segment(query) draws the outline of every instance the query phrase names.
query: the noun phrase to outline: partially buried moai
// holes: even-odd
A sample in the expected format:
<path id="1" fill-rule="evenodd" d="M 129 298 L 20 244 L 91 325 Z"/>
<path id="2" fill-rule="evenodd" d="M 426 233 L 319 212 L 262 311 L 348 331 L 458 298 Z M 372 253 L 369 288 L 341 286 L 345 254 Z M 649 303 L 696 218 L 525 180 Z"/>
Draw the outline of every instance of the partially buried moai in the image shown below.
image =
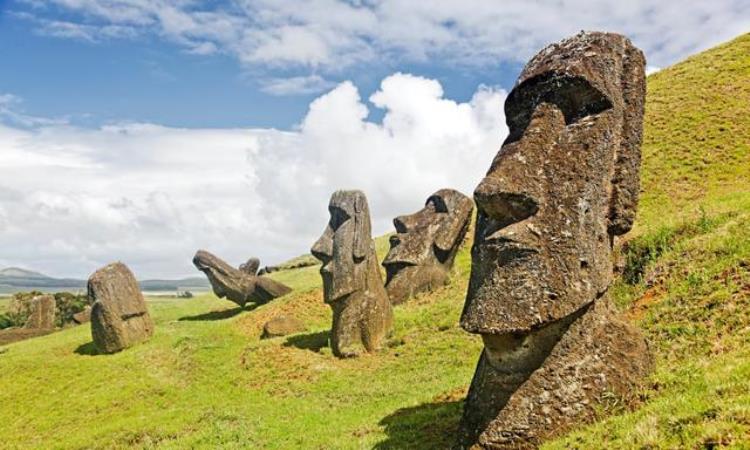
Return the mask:
<path id="1" fill-rule="evenodd" d="M 390 238 L 391 249 L 383 262 L 387 274 L 386 288 L 392 304 L 400 304 L 418 292 L 429 291 L 446 283 L 457 252 L 468 230 L 473 209 L 473 200 L 461 193 L 451 189 L 441 189 L 430 196 L 422 209 L 411 215 L 398 216 L 393 221 L 397 233 Z"/>
<path id="2" fill-rule="evenodd" d="M 257 305 L 266 303 L 289 293 L 293 290 L 282 283 L 267 277 L 256 275 L 261 262 L 256 258 L 251 258 L 245 263 L 235 268 L 216 256 L 205 250 L 198 250 L 193 259 L 194 266 L 206 275 L 216 296 L 230 300 L 243 308 L 249 301 Z"/>
<path id="3" fill-rule="evenodd" d="M 612 253 L 614 237 L 631 229 L 637 203 L 645 89 L 643 54 L 620 34 L 585 32 L 543 49 L 525 66 L 504 107 L 510 133 L 474 194 L 478 210 L 470 282 L 460 325 L 467 331 L 481 335 L 485 345 L 469 390 L 460 427 L 458 448 L 535 448 L 544 439 L 563 433 L 575 424 L 594 418 L 596 403 L 607 396 L 627 400 L 652 365 L 647 343 L 636 329 L 615 319 L 606 294 L 613 274 Z"/>
<path id="4" fill-rule="evenodd" d="M 320 271 L 323 281 L 325 302 L 333 309 L 333 321 L 331 333 L 331 345 L 333 353 L 340 357 L 355 356 L 364 351 L 370 352 L 378 350 L 391 330 L 393 318 L 391 305 L 383 284 L 372 238 L 369 209 L 365 195 L 360 191 L 337 191 L 332 195 L 329 205 L 330 220 L 323 234 L 311 249 L 312 254 L 323 263 Z"/>
<path id="5" fill-rule="evenodd" d="M 98 270 L 89 278 L 87 288 L 89 300 L 92 304 L 91 315 L 91 326 L 93 341 L 99 351 L 105 353 L 112 353 L 117 352 L 150 338 L 154 331 L 154 324 L 148 312 L 147 307 L 137 281 L 127 266 L 117 261 Z"/>

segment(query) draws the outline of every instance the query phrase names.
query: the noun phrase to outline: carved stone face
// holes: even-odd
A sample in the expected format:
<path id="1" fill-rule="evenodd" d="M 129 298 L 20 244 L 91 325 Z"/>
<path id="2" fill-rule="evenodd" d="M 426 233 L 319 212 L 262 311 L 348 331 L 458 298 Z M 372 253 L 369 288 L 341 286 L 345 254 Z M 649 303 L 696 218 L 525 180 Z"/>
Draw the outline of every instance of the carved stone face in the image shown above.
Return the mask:
<path id="1" fill-rule="evenodd" d="M 336 301 L 356 291 L 364 289 L 366 265 L 364 263 L 371 244 L 371 228 L 369 211 L 364 193 L 357 191 L 337 191 L 332 195 L 329 205 L 330 220 L 322 235 L 311 249 L 312 254 L 323 263 L 320 272 L 323 280 L 325 301 L 329 303 Z"/>
<path id="2" fill-rule="evenodd" d="M 627 231 L 632 223 L 637 199 L 639 151 L 630 151 L 640 145 L 640 120 L 642 116 L 642 92 L 637 93 L 628 82 L 631 69 L 627 65 L 628 58 L 581 58 L 588 51 L 562 42 L 557 49 L 540 52 L 526 67 L 505 104 L 510 134 L 474 194 L 478 210 L 470 284 L 461 324 L 467 331 L 485 334 L 522 333 L 567 316 L 593 301 L 605 291 L 611 280 L 611 250 L 613 236 Z M 601 51 L 594 36 L 589 51 L 592 56 Z M 626 109 L 624 105 L 631 100 L 641 102 Z"/>
<path id="3" fill-rule="evenodd" d="M 441 285 L 446 281 L 448 272 L 452 265 L 457 251 L 467 231 L 473 207 L 471 199 L 457 191 L 449 189 L 443 189 L 434 193 L 427 199 L 425 207 L 413 214 L 396 217 L 393 222 L 397 233 L 390 238 L 391 248 L 383 263 L 387 273 L 386 287 L 392 302 L 398 303 L 404 300 L 413 293 L 429 287 Z"/>
<path id="4" fill-rule="evenodd" d="M 238 270 L 228 264 L 224 261 L 210 253 L 204 250 L 198 250 L 193 259 L 193 263 L 195 267 L 206 275 L 210 283 L 215 294 L 221 298 L 227 297 L 232 292 L 242 292 L 248 289 L 244 282 L 243 284 L 244 279 L 238 275 Z"/>

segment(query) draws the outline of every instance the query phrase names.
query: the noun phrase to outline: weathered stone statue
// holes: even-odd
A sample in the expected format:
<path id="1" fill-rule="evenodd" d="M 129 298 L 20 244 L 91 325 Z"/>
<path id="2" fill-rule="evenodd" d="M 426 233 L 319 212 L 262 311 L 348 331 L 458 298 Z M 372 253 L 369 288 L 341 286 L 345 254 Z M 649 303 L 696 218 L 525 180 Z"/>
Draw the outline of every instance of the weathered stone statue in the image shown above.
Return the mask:
<path id="1" fill-rule="evenodd" d="M 379 349 L 392 327 L 392 308 L 383 284 L 372 238 L 369 209 L 365 195 L 360 191 L 337 191 L 332 196 L 329 204 L 330 220 L 323 234 L 311 249 L 312 254 L 323 263 L 320 271 L 323 281 L 325 302 L 333 309 L 333 322 L 331 334 L 332 353 L 340 357 L 355 356 L 363 351 L 371 352 Z"/>
<path id="2" fill-rule="evenodd" d="M 98 270 L 89 278 L 87 288 L 89 299 L 92 303 L 91 316 L 92 335 L 94 343 L 98 350 L 104 353 L 112 353 L 120 351 L 135 344 L 149 339 L 153 334 L 154 326 L 138 284 L 134 276 L 127 266 L 117 261 Z"/>
<path id="3" fill-rule="evenodd" d="M 291 292 L 291 288 L 270 278 L 256 275 L 260 261 L 256 258 L 252 258 L 237 269 L 214 255 L 204 250 L 200 250 L 194 255 L 193 262 L 196 268 L 206 274 L 214 293 L 220 298 L 225 298 L 243 307 L 249 302 L 263 304 Z"/>
<path id="4" fill-rule="evenodd" d="M 430 196 L 427 200 L 424 208 L 411 215 L 397 217 L 393 221 L 397 233 L 390 238 L 391 249 L 383 262 L 387 274 L 386 289 L 392 304 L 402 303 L 415 294 L 420 292 L 429 291 L 446 283 L 456 255 L 469 227 L 473 208 L 473 200 L 457 191 L 450 189 L 441 189 Z"/>
<path id="5" fill-rule="evenodd" d="M 49 294 L 46 294 L 37 296 L 30 300 L 30 313 L 24 325 L 24 328 L 29 329 L 39 329 L 50 330 L 55 328 L 56 304 L 54 296 Z"/>
<path id="6" fill-rule="evenodd" d="M 612 279 L 612 249 L 614 237 L 631 229 L 637 203 L 645 89 L 643 54 L 621 35 L 605 33 L 582 33 L 541 50 L 525 67 L 504 106 L 510 133 L 474 194 L 478 210 L 470 283 L 460 325 L 467 331 L 482 335 L 484 346 L 468 395 L 459 432 L 458 448 L 535 448 L 540 442 L 594 416 L 596 402 L 609 394 L 626 399 L 652 365 L 646 340 L 632 327 L 615 319 L 606 294 Z"/>

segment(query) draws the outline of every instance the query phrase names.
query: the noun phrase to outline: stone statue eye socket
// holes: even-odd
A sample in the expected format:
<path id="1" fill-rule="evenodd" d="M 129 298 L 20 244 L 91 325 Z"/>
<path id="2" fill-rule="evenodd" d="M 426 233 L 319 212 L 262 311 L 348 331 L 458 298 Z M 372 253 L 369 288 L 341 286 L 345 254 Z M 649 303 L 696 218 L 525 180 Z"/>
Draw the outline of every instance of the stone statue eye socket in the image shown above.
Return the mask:
<path id="1" fill-rule="evenodd" d="M 428 207 L 432 207 L 435 212 L 442 213 L 448 213 L 448 208 L 446 204 L 441 197 L 435 196 L 431 196 L 433 197 L 428 198 L 426 205 Z"/>
<path id="2" fill-rule="evenodd" d="M 330 218 L 329 225 L 334 232 L 342 225 L 347 222 L 350 218 L 349 214 L 341 208 L 334 206 L 329 207 Z"/>

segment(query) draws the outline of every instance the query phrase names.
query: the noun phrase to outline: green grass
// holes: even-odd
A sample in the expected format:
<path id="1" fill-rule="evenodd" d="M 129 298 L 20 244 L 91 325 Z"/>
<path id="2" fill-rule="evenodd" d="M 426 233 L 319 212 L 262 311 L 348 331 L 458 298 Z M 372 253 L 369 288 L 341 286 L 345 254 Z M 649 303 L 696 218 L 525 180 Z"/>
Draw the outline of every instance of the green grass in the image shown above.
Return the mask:
<path id="1" fill-rule="evenodd" d="M 323 303 L 317 266 L 270 274 L 296 289 L 292 294 L 252 310 L 241 310 L 208 294 L 188 300 L 149 299 L 149 307 L 156 321 L 156 334 L 150 341 L 114 355 L 93 355 L 89 327 L 78 327 L 0 348 L 0 447 L 6 448 L 343 448 L 447 448 L 452 441 L 482 341 L 457 327 L 471 262 L 467 246 L 458 255 L 451 284 L 434 293 L 417 298 L 395 309 L 395 330 L 382 353 L 350 360 L 335 359 L 327 346 L 330 309 Z M 656 354 L 657 366 L 634 411 L 615 404 L 601 409 L 601 419 L 544 446 L 548 448 L 750 448 L 750 158 L 750 34 L 649 77 L 641 202 L 638 219 L 624 246 L 627 276 L 613 285 L 610 292 L 626 316 L 644 330 Z M 279 313 L 294 314 L 308 326 L 306 333 L 264 341 L 258 339 L 264 322 Z M 376 240 L 381 258 L 387 249 L 387 236 Z"/>

